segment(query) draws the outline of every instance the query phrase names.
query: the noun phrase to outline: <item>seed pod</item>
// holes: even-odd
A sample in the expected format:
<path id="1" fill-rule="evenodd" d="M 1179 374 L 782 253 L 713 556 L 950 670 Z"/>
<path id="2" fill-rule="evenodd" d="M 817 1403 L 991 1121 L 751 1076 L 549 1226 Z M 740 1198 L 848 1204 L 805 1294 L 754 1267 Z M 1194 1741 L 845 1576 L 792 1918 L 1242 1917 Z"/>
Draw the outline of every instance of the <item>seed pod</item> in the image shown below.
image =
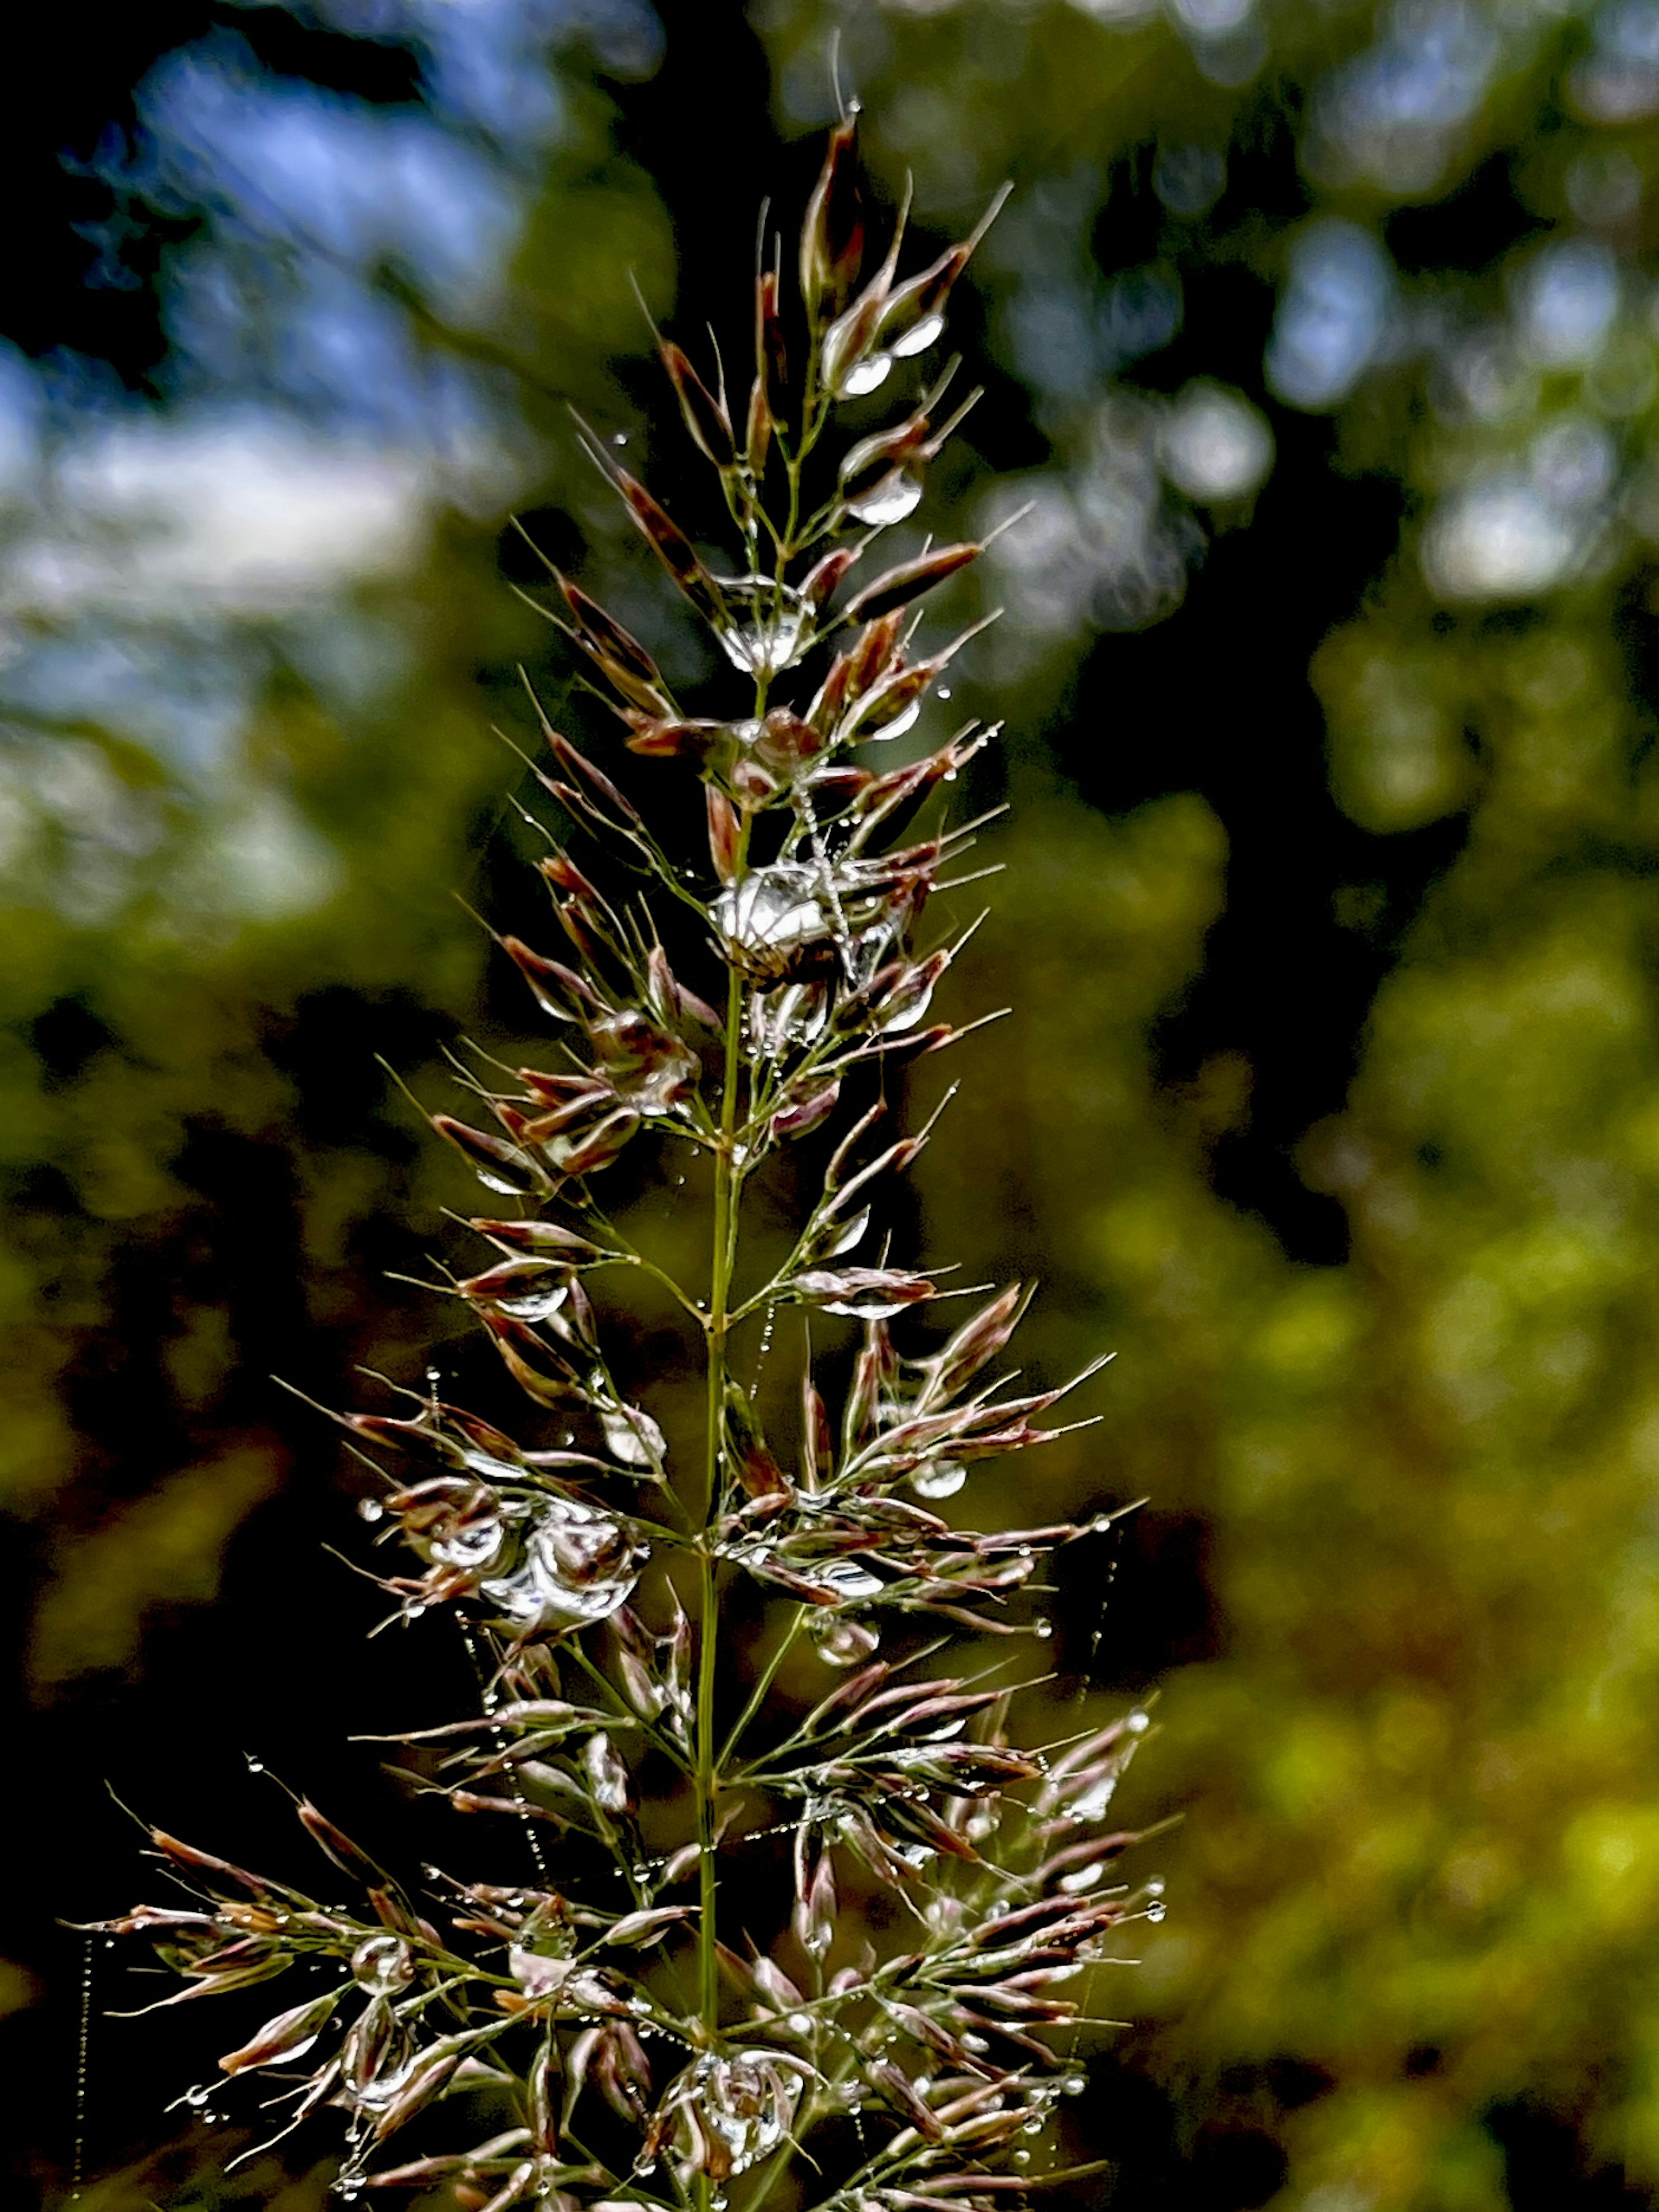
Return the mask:
<path id="1" fill-rule="evenodd" d="M 909 460 L 925 448 L 929 425 L 927 415 L 919 412 L 902 425 L 859 441 L 847 452 L 838 468 L 838 480 L 843 497 L 850 501 L 867 491 L 892 467 Z"/>
<path id="2" fill-rule="evenodd" d="M 1008 197 L 1010 187 L 1006 185 L 997 192 L 967 240 L 948 248 L 931 267 L 891 292 L 877 334 L 877 343 L 896 356 L 906 357 L 926 349 L 943 330 L 945 308 L 951 290 Z"/>
<path id="3" fill-rule="evenodd" d="M 848 572 L 860 557 L 859 548 L 840 548 L 824 556 L 805 577 L 800 588 L 802 598 L 814 615 L 819 613 L 827 604 Z"/>
<path id="4" fill-rule="evenodd" d="M 893 291 L 880 317 L 875 339 L 885 351 L 902 358 L 922 351 L 937 339 L 944 329 L 944 311 L 951 288 L 966 264 L 972 247 L 962 244 L 950 248 L 930 268 Z"/>
<path id="5" fill-rule="evenodd" d="M 296 1808 L 297 1815 L 307 1832 L 340 1870 L 372 1887 L 382 1886 L 387 1878 L 374 1861 L 307 1800 L 301 1799 Z"/>
<path id="6" fill-rule="evenodd" d="M 569 1370 L 550 1346 L 525 1325 L 497 1311 L 485 1311 L 479 1318 L 513 1377 L 535 1402 L 550 1407 L 566 1404 L 580 1393 Z"/>
<path id="7" fill-rule="evenodd" d="M 922 699 L 947 667 L 965 639 L 960 637 L 929 659 L 907 666 L 897 659 L 890 672 L 854 708 L 840 734 L 857 743 L 880 737 L 896 738 L 911 726 L 919 714 Z"/>
<path id="8" fill-rule="evenodd" d="M 842 1091 L 839 1077 L 827 1082 L 811 1081 L 801 1091 L 792 1089 L 786 1093 L 786 1103 L 774 1113 L 769 1127 L 774 1133 L 783 1139 L 799 1139 L 820 1125 L 834 1109 Z"/>
<path id="9" fill-rule="evenodd" d="M 808 708 L 807 718 L 816 730 L 827 736 L 836 727 L 846 703 L 852 667 L 852 656 L 844 653 L 836 657 Z"/>
<path id="10" fill-rule="evenodd" d="M 659 347 L 659 357 L 673 385 L 689 433 L 704 455 L 723 471 L 735 465 L 736 452 L 731 421 L 722 398 L 717 399 L 702 381 L 678 345 L 665 341 Z"/>
<path id="11" fill-rule="evenodd" d="M 301 2056 L 312 2047 L 336 2008 L 342 1992 L 337 1990 L 287 2010 L 270 2020 L 247 2044 L 220 2058 L 220 2069 L 230 2075 Z"/>
<path id="12" fill-rule="evenodd" d="M 526 2090 L 526 2112 L 532 2147 L 541 2155 L 550 2157 L 557 2153 L 558 2137 L 556 2117 L 558 2079 L 556 2047 L 550 2033 L 530 2065 Z"/>
<path id="13" fill-rule="evenodd" d="M 729 612 L 717 584 L 689 540 L 647 489 L 625 471 L 613 468 L 608 471 L 628 507 L 630 516 L 680 590 L 704 620 L 719 630 L 729 621 Z M 659 689 L 662 683 L 652 663 L 653 679 Z"/>
<path id="14" fill-rule="evenodd" d="M 651 655 L 627 629 L 558 571 L 554 572 L 575 626 L 575 641 L 629 704 L 648 714 L 670 714 L 673 708 L 663 679 Z"/>
<path id="15" fill-rule="evenodd" d="M 884 379 L 890 365 L 889 356 L 873 350 L 873 342 L 884 303 L 882 295 L 872 286 L 838 317 L 825 333 L 823 349 L 823 376 L 825 387 L 834 397 L 857 397 L 876 389 Z"/>
<path id="16" fill-rule="evenodd" d="M 683 1034 L 688 1026 L 716 1036 L 723 1032 L 723 1019 L 714 1008 L 682 982 L 672 971 L 661 945 L 653 944 L 647 960 L 646 995 L 653 1012 L 665 1026 Z"/>
<path id="17" fill-rule="evenodd" d="M 904 1271 L 880 1268 L 853 1267 L 813 1270 L 793 1276 L 787 1288 L 799 1301 L 830 1313 L 869 1319 L 883 1319 L 934 1296 L 936 1287 L 929 1278 Z"/>
<path id="18" fill-rule="evenodd" d="M 856 116 L 842 120 L 831 131 L 823 166 L 808 204 L 800 239 L 799 272 L 801 291 L 810 320 L 823 322 L 839 313 L 855 282 L 863 252 L 864 228 L 857 172 Z"/>
<path id="19" fill-rule="evenodd" d="M 804 1374 L 801 1427 L 803 1473 L 807 1489 L 815 1489 L 831 1474 L 833 1461 L 833 1443 L 826 1406 L 808 1370 Z"/>
<path id="20" fill-rule="evenodd" d="M 763 472 L 769 447 L 774 419 L 767 398 L 764 380 L 758 376 L 752 386 L 745 431 L 745 459 L 751 471 L 757 477 Z"/>
<path id="21" fill-rule="evenodd" d="M 617 787 L 563 736 L 547 726 L 544 731 L 550 747 L 562 765 L 576 776 L 629 826 L 643 829 L 642 817 Z M 537 773 L 541 781 L 563 801 L 563 789 Z M 659 706 L 647 710 L 659 713 L 667 710 Z M 577 797 L 577 805 L 584 804 L 582 797 Z"/>
<path id="22" fill-rule="evenodd" d="M 846 613 L 850 621 L 872 623 L 895 613 L 974 561 L 983 549 L 977 542 L 963 542 L 936 550 L 892 568 L 876 579 L 849 603 Z"/>
<path id="23" fill-rule="evenodd" d="M 799 1844 L 805 1831 L 799 1831 L 795 1863 L 796 1900 L 793 1917 L 794 1930 L 803 1948 L 814 1961 L 821 1961 L 828 1953 L 833 1937 L 838 1895 L 830 1852 L 823 1850 L 809 1868 Z"/>
<path id="24" fill-rule="evenodd" d="M 782 1500 L 788 1496 L 789 1486 L 780 1465 L 769 1449 L 746 1393 L 728 1379 L 726 1407 L 726 1458 L 745 1492 L 752 1500 Z"/>
<path id="25" fill-rule="evenodd" d="M 630 712 L 626 717 L 634 732 L 626 741 L 629 750 L 651 757 L 689 757 L 701 761 L 726 726 L 712 720 L 669 719 Z"/>
<path id="26" fill-rule="evenodd" d="M 629 1771 L 614 1748 L 608 1735 L 600 1730 L 589 1738 L 582 1752 L 581 1764 L 593 1803 L 602 1813 L 612 1816 L 624 1815 L 635 1810 L 637 1802 Z"/>
<path id="27" fill-rule="evenodd" d="M 560 1023 L 568 1023 L 580 1012 L 604 1004 L 580 975 L 563 964 L 536 952 L 516 936 L 507 935 L 500 940 L 501 947 L 520 969 L 542 1009 Z"/>
<path id="28" fill-rule="evenodd" d="M 927 1363 L 927 1381 L 926 1395 L 929 1401 L 945 1400 L 956 1395 L 1006 1344 L 1028 1300 L 1021 1285 L 1016 1283 L 978 1311 L 954 1334 L 939 1352 Z"/>
<path id="29" fill-rule="evenodd" d="M 215 1978 L 228 1974 L 240 1977 L 251 1966 L 259 1966 L 276 1956 L 264 1938 L 246 1936 L 197 1960 L 182 1970 L 190 1975 Z"/>
<path id="30" fill-rule="evenodd" d="M 854 702 L 894 666 L 902 665 L 896 657 L 902 621 L 896 611 L 871 620 L 852 648 L 848 683 L 848 702 Z"/>
<path id="31" fill-rule="evenodd" d="M 546 1102 L 545 1109 L 526 1119 L 515 1115 L 515 1136 L 521 1144 L 545 1146 L 553 1137 L 567 1133 L 575 1125 L 586 1121 L 616 1098 L 615 1085 L 603 1079 L 574 1077 L 566 1079 L 540 1076 L 526 1086 L 538 1100 Z"/>
<path id="32" fill-rule="evenodd" d="M 464 1279 L 456 1285 L 460 1297 L 479 1304 L 498 1304 L 521 1318 L 547 1319 L 568 1298 L 574 1279 L 568 1267 L 544 1258 L 525 1257 L 503 1261 L 476 1276 Z"/>
<path id="33" fill-rule="evenodd" d="M 656 1943 L 665 1936 L 670 1927 L 687 1919 L 690 1909 L 685 1905 L 641 1910 L 623 1916 L 606 1931 L 604 1940 L 607 1944 L 638 1947 Z"/>
<path id="34" fill-rule="evenodd" d="M 381 2142 L 422 2112 L 442 2093 L 458 2067 L 462 2054 L 456 2049 L 442 2049 L 428 2053 L 424 2062 L 418 2063 L 401 2092 L 381 2112 L 375 2127 L 376 2138 Z"/>
<path id="35" fill-rule="evenodd" d="M 645 2118 L 653 2082 L 649 2063 L 639 2036 L 629 2021 L 617 2020 L 600 2030 L 602 2039 L 592 2063 L 592 2074 L 606 2102 L 623 2120 L 638 2126 Z"/>
<path id="36" fill-rule="evenodd" d="M 927 2141 L 936 2143 L 944 2138 L 945 2130 L 936 2113 L 922 2099 L 902 2070 L 890 2061 L 884 2060 L 866 2066 L 866 2078 Z"/>
<path id="37" fill-rule="evenodd" d="M 558 1224 L 544 1220 L 501 1221 L 475 1218 L 469 1220 L 468 1226 L 493 1241 L 533 1253 L 556 1253 L 569 1255 L 573 1265 L 599 1255 L 599 1249 L 584 1237 Z"/>
<path id="38" fill-rule="evenodd" d="M 523 1196 L 550 1190 L 552 1179 L 528 1153 L 502 1139 L 476 1130 L 449 1115 L 429 1116 L 432 1127 L 468 1161 L 486 1187 L 503 1194 Z"/>
<path id="39" fill-rule="evenodd" d="M 874 1430 L 878 1405 L 897 1372 L 897 1361 L 882 1320 L 866 1322 L 865 1340 L 855 1358 L 853 1378 L 844 1405 L 842 1445 L 843 1457 L 849 1457 Z"/>
<path id="40" fill-rule="evenodd" d="M 837 656 L 808 708 L 806 719 L 814 729 L 827 736 L 836 732 L 848 711 L 857 705 L 887 673 L 902 664 L 898 646 L 902 616 L 896 610 L 867 625 L 848 651 Z"/>
<path id="41" fill-rule="evenodd" d="M 276 1887 L 257 1875 L 185 1843 L 165 1832 L 153 1827 L 149 1832 L 150 1843 L 164 1855 L 191 1871 L 224 1877 L 259 1898 L 269 1898 L 274 1894 Z"/>
<path id="42" fill-rule="evenodd" d="M 631 1107 L 621 1104 L 582 1135 L 556 1138 L 548 1146 L 550 1155 L 562 1173 L 573 1178 L 589 1175 L 612 1164 L 641 1127 L 641 1115 Z"/>
<path id="43" fill-rule="evenodd" d="M 705 795 L 709 852 L 715 872 L 722 884 L 731 884 L 736 880 L 739 865 L 740 823 L 737 810 L 723 794 L 708 786 Z"/>

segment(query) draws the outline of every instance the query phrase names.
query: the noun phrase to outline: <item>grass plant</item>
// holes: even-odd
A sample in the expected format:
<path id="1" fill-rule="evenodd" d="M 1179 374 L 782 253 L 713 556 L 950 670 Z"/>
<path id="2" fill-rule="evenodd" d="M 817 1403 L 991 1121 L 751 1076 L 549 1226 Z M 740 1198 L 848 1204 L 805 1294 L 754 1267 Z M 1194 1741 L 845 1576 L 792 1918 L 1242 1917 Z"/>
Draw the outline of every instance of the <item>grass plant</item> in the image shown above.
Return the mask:
<path id="1" fill-rule="evenodd" d="M 665 338 L 659 356 L 739 553 L 722 574 L 597 437 L 591 454 L 708 636 L 738 696 L 730 719 L 687 714 L 654 654 L 557 567 L 541 605 L 635 762 L 574 743 L 543 715 L 536 775 L 559 811 L 541 869 L 565 943 L 559 957 L 501 938 L 551 1028 L 548 1065 L 471 1073 L 472 1111 L 432 1120 L 492 1195 L 469 1228 L 484 1256 L 433 1287 L 469 1308 L 530 1408 L 514 1432 L 443 1397 L 436 1376 L 391 1411 L 337 1415 L 380 1475 L 366 1514 L 403 1563 L 379 1577 L 404 1618 L 449 1609 L 464 1623 L 484 1686 L 477 1712 L 402 1740 L 414 1782 L 481 1822 L 523 1880 L 400 1879 L 302 1799 L 298 1817 L 358 1898 L 342 1909 L 153 1831 L 154 1850 L 191 1896 L 105 1923 L 153 1942 L 191 1999 L 291 1976 L 307 1990 L 220 2061 L 228 2097 L 252 2075 L 294 2126 L 329 2107 L 344 2120 L 340 2196 L 409 2184 L 486 2212 L 534 2202 L 756 2212 L 772 2201 L 840 2212 L 986 2212 L 1058 2178 L 1056 2108 L 1076 2090 L 1090 1975 L 1132 1919 L 1161 1917 L 1158 1884 L 1123 1885 L 1110 1798 L 1147 1725 L 1139 1711 L 1040 1747 L 1019 1740 L 1020 1689 L 1042 1673 L 1044 1560 L 1106 1519 L 982 1530 L 947 1517 L 975 1462 L 1042 1443 L 1061 1391 L 998 1375 L 1026 1291 L 960 1292 L 892 1255 L 895 1186 L 929 1138 L 887 1126 L 896 1072 L 965 1034 L 931 1015 L 963 932 L 928 941 L 929 900 L 957 880 L 974 828 L 948 823 L 951 785 L 994 733 L 971 722 L 919 757 L 897 746 L 965 640 L 920 646 L 921 602 L 984 549 L 932 543 L 884 568 L 878 549 L 920 506 L 926 470 L 959 420 L 948 368 L 893 425 L 848 438 L 844 416 L 937 347 L 973 238 L 902 278 L 904 218 L 872 272 L 852 119 L 836 126 L 799 235 L 799 295 L 786 301 L 781 251 L 761 260 L 747 394 Z M 707 1274 L 686 1283 L 617 1224 L 605 1178 L 621 1160 L 693 1147 L 712 1194 Z M 618 1364 L 604 1294 L 647 1280 L 696 1349 L 703 1379 L 698 1449 L 679 1453 Z M 778 1316 L 805 1352 L 787 1413 L 761 1385 Z M 757 1620 L 744 1669 L 722 1620 Z M 691 799 L 698 850 L 680 854 Z"/>

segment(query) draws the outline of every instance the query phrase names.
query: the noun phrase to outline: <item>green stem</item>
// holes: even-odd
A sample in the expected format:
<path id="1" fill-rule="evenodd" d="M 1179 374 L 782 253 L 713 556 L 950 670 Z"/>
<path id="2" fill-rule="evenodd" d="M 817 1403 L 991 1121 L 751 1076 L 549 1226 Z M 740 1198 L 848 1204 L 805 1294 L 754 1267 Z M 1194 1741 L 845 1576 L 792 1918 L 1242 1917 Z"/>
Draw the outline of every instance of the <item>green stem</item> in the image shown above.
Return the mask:
<path id="1" fill-rule="evenodd" d="M 715 1839 L 720 1772 L 714 1732 L 717 1646 L 717 1625 L 714 1530 L 720 1507 L 721 1455 L 738 1185 L 736 1148 L 743 1000 L 743 978 L 735 966 L 729 972 L 719 1145 L 716 1154 L 710 1295 L 708 1317 L 705 1487 L 700 1568 L 700 1642 L 696 1700 L 696 1744 L 701 1907 L 698 1929 L 699 2008 L 707 2039 L 712 2045 L 718 2028 L 718 1996 Z M 746 818 L 739 833 L 737 861 L 740 872 L 746 854 L 748 824 Z M 706 2177 L 702 2177 L 699 2195 L 707 2195 Z"/>

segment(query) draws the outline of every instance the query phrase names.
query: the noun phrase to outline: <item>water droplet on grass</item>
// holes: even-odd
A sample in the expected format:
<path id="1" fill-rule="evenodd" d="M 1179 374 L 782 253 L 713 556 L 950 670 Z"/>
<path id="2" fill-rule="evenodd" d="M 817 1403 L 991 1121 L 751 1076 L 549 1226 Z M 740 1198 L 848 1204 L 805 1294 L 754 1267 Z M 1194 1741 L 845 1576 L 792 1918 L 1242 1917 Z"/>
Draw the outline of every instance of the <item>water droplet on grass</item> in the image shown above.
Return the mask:
<path id="1" fill-rule="evenodd" d="M 924 491 L 920 478 L 908 470 L 896 467 L 879 478 L 868 490 L 847 501 L 848 511 L 859 520 L 872 526 L 888 526 L 907 520 L 920 503 Z"/>
<path id="2" fill-rule="evenodd" d="M 919 1497 L 930 1500 L 939 1500 L 954 1495 L 962 1489 L 966 1480 L 966 1467 L 959 1462 L 944 1462 L 918 1470 L 911 1476 L 911 1486 Z"/>
<path id="3" fill-rule="evenodd" d="M 403 1939 L 391 1933 L 368 1937 L 353 1951 L 350 1967 L 357 1984 L 376 1996 L 388 1996 L 410 1984 L 414 1972 L 409 1946 Z"/>
<path id="4" fill-rule="evenodd" d="M 891 367 L 891 356 L 880 352 L 853 365 L 842 377 L 837 392 L 837 397 L 852 398 L 864 396 L 877 390 L 886 380 Z"/>
<path id="5" fill-rule="evenodd" d="M 811 640 L 806 603 L 801 592 L 771 578 L 753 574 L 745 577 L 718 579 L 720 588 L 734 620 L 720 632 L 720 641 L 729 659 L 738 669 L 764 679 L 777 675 L 799 658 Z"/>

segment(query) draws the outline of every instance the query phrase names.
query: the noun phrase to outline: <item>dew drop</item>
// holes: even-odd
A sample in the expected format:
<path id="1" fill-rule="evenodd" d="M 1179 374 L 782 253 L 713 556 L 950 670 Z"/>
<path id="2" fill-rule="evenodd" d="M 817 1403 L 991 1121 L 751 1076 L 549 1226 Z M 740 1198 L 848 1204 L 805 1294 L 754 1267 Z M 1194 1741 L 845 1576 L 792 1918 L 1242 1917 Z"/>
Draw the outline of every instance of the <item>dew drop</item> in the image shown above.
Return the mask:
<path id="1" fill-rule="evenodd" d="M 85 2163 L 94 1979 L 93 1948 L 89 1933 L 83 1936 L 81 1964 L 79 2022 L 75 2087 L 75 2134 L 71 2168 L 72 2204 L 80 2202 Z M 112 1948 L 112 1939 L 106 1938 L 105 1949 Z"/>
<path id="2" fill-rule="evenodd" d="M 264 1762 L 252 1753 L 244 1755 L 248 1773 L 258 1775 L 265 1771 Z"/>
<path id="3" fill-rule="evenodd" d="M 865 491 L 848 500 L 848 511 L 859 520 L 875 526 L 889 526 L 906 520 L 921 503 L 924 490 L 920 476 L 904 467 L 893 468 Z M 851 373 L 854 378 L 862 372 L 855 370 Z"/>
<path id="4" fill-rule="evenodd" d="M 422 1616 L 427 1609 L 425 1604 L 419 1601 L 413 1601 L 406 1604 L 404 1610 L 404 1617 L 409 1620 L 415 1620 Z"/>
<path id="5" fill-rule="evenodd" d="M 1083 2094 L 1086 2087 L 1086 2078 L 1080 2075 L 1074 2074 L 1066 2077 L 1062 2085 L 1064 2094 L 1074 2096 Z"/>
<path id="6" fill-rule="evenodd" d="M 1124 1724 L 1127 1731 L 1135 1735 L 1144 1734 L 1150 1726 L 1150 1717 L 1143 1711 L 1135 1710 L 1127 1716 Z"/>
<path id="7" fill-rule="evenodd" d="M 966 1467 L 959 1462 L 946 1461 L 927 1463 L 911 1477 L 911 1484 L 917 1495 L 931 1501 L 949 1498 L 963 1489 L 967 1479 Z"/>
<path id="8" fill-rule="evenodd" d="M 885 380 L 891 366 L 890 356 L 878 353 L 849 368 L 842 378 L 837 396 L 849 398 L 864 396 L 876 390 Z"/>
<path id="9" fill-rule="evenodd" d="M 1052 1621 L 1045 1618 L 1040 1618 L 1033 1623 L 1033 1632 L 1039 1640 L 1048 1640 L 1054 1635 L 1054 1628 Z"/>
<path id="10" fill-rule="evenodd" d="M 1162 1900 L 1155 1900 L 1147 1905 L 1145 1916 L 1149 1922 L 1157 1923 L 1162 1922 L 1166 1915 L 1167 1908 Z"/>
<path id="11" fill-rule="evenodd" d="M 1031 2154 L 1029 2150 L 1019 2148 L 1012 2154 L 1013 2163 L 1019 2166 L 1024 2166 L 1030 2163 Z M 1025 2132 L 1031 2132 L 1028 2128 Z"/>
<path id="12" fill-rule="evenodd" d="M 619 431 L 613 434 L 611 443 L 616 447 L 619 448 L 626 447 L 629 441 L 628 434 L 624 432 Z"/>
<path id="13" fill-rule="evenodd" d="M 1022 2133 L 1028 2136 L 1034 2136 L 1041 2134 L 1044 2124 L 1041 2117 L 1034 2117 L 1024 2123 L 1022 2129 Z"/>
<path id="14" fill-rule="evenodd" d="M 352 1973 L 358 1984 L 376 1996 L 387 1996 L 407 1986 L 415 1977 L 409 1945 L 394 1934 L 387 1933 L 367 1937 L 354 1951 L 350 1963 Z"/>
<path id="15" fill-rule="evenodd" d="M 891 341 L 890 350 L 898 357 L 908 357 L 927 349 L 944 331 L 945 319 L 942 314 L 935 313 L 924 317 L 901 336 Z"/>
<path id="16" fill-rule="evenodd" d="M 379 1522 L 384 1516 L 384 1507 L 378 1500 L 366 1498 L 359 1501 L 356 1509 L 359 1517 L 368 1523 Z"/>

